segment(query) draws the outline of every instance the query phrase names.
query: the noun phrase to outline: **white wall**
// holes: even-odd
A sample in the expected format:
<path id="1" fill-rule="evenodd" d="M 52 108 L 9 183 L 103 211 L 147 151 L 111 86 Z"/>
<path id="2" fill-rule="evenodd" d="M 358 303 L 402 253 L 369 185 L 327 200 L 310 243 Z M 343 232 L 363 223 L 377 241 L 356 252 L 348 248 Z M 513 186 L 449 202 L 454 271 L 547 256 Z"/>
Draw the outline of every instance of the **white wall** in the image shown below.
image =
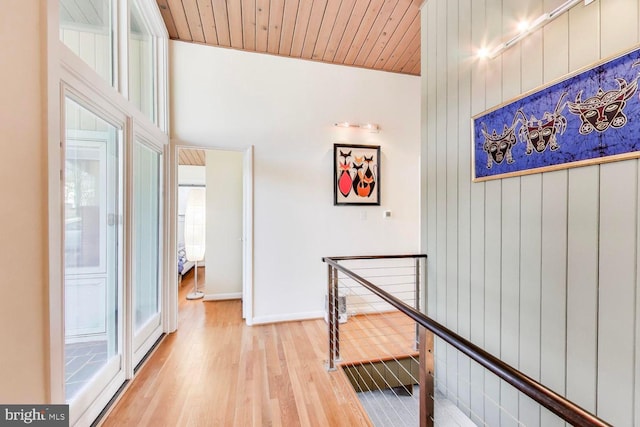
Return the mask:
<path id="1" fill-rule="evenodd" d="M 322 316 L 327 270 L 321 260 L 321 256 L 418 252 L 419 243 L 419 143 L 420 79 L 416 77 L 229 50 L 179 42 L 170 42 L 172 143 L 229 149 L 243 149 L 254 145 L 254 321 L 261 322 Z M 332 185 L 332 145 L 336 142 L 378 144 L 382 149 L 381 182 L 381 207 L 334 207 Z M 383 130 L 377 134 L 332 127 L 333 123 L 346 120 L 356 122 L 376 122 Z M 385 209 L 392 210 L 392 218 L 384 220 L 382 214 Z"/>
<path id="2" fill-rule="evenodd" d="M 561 0 L 428 0 L 422 10 L 423 152 L 423 173 L 426 183 L 423 245 L 428 254 L 429 312 L 441 322 L 535 378 L 617 426 L 640 425 L 640 361 L 638 271 L 639 237 L 639 160 L 633 160 L 473 184 L 470 175 L 470 118 L 486 109 L 639 43 L 639 0 L 596 1 L 585 8 L 582 3 L 493 60 L 481 62 L 472 56 L 484 41 L 495 44 L 510 37 L 518 20 L 525 16 L 536 17 L 557 7 Z M 453 351 L 438 347 L 440 385 L 460 398 L 460 407 L 470 406 L 476 421 L 483 419 L 490 425 L 510 425 L 494 406 L 477 392 L 469 390 L 469 380 L 528 425 L 554 426 L 558 423 L 488 375 L 483 381 L 483 373 Z"/>
<path id="3" fill-rule="evenodd" d="M 178 165 L 178 185 L 195 186 L 206 186 L 206 166 L 184 165 Z"/>
<path id="4" fill-rule="evenodd" d="M 42 80 L 45 64 L 41 57 L 41 37 L 45 27 L 41 20 L 41 2 L 37 0 L 9 0 L 2 3 L 3 11 L 0 15 L 0 125 L 0 146 L 2 150 L 0 157 L 0 195 L 2 199 L 0 206 L 0 286 L 2 290 L 0 301 L 0 340 L 3 346 L 0 355 L 0 403 L 44 403 L 48 398 L 48 383 L 47 362 L 48 358 L 47 261 L 47 146 L 43 122 L 44 101 Z"/>
<path id="5" fill-rule="evenodd" d="M 239 298 L 242 294 L 242 279 L 243 193 L 243 153 L 239 151 L 208 150 L 206 154 L 207 210 L 206 238 L 206 285 L 204 291 L 206 299 L 218 299 Z"/>

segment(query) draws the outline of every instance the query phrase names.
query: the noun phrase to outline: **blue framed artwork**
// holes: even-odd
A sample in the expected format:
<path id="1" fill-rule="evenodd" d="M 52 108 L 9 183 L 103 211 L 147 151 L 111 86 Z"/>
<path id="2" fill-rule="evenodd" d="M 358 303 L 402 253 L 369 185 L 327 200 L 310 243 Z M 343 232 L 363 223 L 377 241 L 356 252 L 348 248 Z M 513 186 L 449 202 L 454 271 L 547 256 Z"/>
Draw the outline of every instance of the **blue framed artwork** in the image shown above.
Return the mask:
<path id="1" fill-rule="evenodd" d="M 640 99 L 637 95 L 640 72 L 640 47 L 631 51 L 569 75 L 558 81 L 525 94 L 516 99 L 473 117 L 473 181 L 482 181 L 632 158 L 640 157 Z"/>

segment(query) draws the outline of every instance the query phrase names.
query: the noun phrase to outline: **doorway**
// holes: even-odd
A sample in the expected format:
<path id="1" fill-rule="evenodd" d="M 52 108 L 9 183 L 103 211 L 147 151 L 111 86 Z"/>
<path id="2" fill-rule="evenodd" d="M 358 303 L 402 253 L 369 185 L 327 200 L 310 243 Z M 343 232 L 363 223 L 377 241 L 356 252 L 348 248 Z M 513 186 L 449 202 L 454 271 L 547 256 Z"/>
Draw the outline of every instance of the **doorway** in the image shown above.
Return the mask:
<path id="1" fill-rule="evenodd" d="M 198 273 L 198 289 L 204 293 L 203 301 L 242 299 L 243 317 L 248 324 L 252 324 L 252 258 L 253 172 L 252 147 L 242 151 L 211 148 L 201 148 L 178 146 L 176 152 L 177 172 L 176 176 L 177 198 L 176 239 L 179 279 L 192 268 L 188 263 L 184 269 L 184 234 L 182 229 L 188 192 L 193 188 L 202 187 L 206 188 L 206 247 L 204 261 L 198 265 L 204 266 L 204 271 Z"/>

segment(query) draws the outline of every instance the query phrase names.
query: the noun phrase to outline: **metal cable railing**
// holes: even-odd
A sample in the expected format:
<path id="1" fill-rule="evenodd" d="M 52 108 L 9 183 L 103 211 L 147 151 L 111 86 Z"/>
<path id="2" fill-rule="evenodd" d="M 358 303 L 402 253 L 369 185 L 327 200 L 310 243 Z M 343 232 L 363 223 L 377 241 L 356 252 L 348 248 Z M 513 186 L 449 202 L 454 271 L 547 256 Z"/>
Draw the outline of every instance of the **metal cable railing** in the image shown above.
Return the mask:
<path id="1" fill-rule="evenodd" d="M 425 365 L 429 358 L 434 364 L 433 336 L 442 340 L 449 348 L 454 349 L 499 378 L 491 383 L 497 383 L 498 390 L 502 385 L 515 388 L 504 392 L 532 400 L 563 420 L 575 426 L 609 426 L 609 424 L 514 368 L 420 312 L 421 260 L 426 259 L 426 255 L 399 255 L 391 256 L 326 257 L 322 260 L 328 264 L 328 279 L 329 369 L 335 369 L 340 363 L 357 391 L 366 392 L 360 384 L 369 384 L 399 400 L 398 394 L 405 394 L 409 387 L 406 383 L 420 384 L 420 425 L 434 425 L 434 407 L 433 400 L 438 394 L 455 395 L 455 391 L 448 390 L 448 384 L 436 380 L 434 367 Z M 517 416 L 501 407 L 501 403 L 481 392 L 487 414 L 477 414 L 469 401 L 455 398 L 455 403 L 478 424 L 493 425 L 483 418 L 509 419 L 509 424 L 522 425 Z M 346 349 L 341 349 L 346 343 L 341 341 L 341 332 L 349 341 L 358 340 L 358 336 L 367 336 L 368 343 L 351 343 L 353 347 L 370 344 L 390 346 L 401 346 L 378 360 L 364 349 L 360 349 L 365 358 L 357 369 L 349 370 L 350 360 L 356 352 L 353 348 L 345 359 Z M 370 328 L 382 328 L 377 333 L 371 330 L 354 332 L 354 326 L 340 328 L 340 297 L 345 298 L 344 307 L 349 315 L 365 319 Z M 416 375 L 405 368 L 410 378 L 401 382 L 399 375 L 387 373 L 398 369 L 404 359 L 411 359 L 420 366 L 421 375 Z M 397 266 L 369 266 L 362 264 L 373 260 L 377 262 L 389 260 L 409 260 L 410 264 Z M 475 397 L 479 393 L 461 377 L 460 382 Z M 415 331 L 417 326 L 421 331 L 420 343 L 416 348 Z M 399 412 L 383 415 L 391 420 L 400 418 Z M 339 262 L 355 262 L 362 263 L 348 268 Z M 440 369 L 447 361 L 434 360 Z M 391 316 L 397 317 L 393 322 L 380 320 Z M 363 364 L 370 364 L 371 368 L 364 369 Z M 425 341 L 431 341 L 431 347 L 425 345 Z M 407 404 L 392 403 L 397 407 Z M 395 425 L 391 422 L 382 425 Z M 420 356 L 415 352 L 420 349 Z"/>

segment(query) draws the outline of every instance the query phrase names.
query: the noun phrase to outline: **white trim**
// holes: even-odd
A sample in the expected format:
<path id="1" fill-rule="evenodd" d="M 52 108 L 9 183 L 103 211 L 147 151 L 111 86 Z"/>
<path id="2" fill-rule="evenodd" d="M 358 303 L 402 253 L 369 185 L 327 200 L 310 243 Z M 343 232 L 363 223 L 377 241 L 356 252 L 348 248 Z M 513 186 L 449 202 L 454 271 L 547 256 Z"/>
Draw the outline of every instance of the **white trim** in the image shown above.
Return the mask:
<path id="1" fill-rule="evenodd" d="M 243 298 L 242 315 L 247 325 L 252 325 L 254 321 L 253 316 L 254 309 L 253 302 L 253 294 L 254 278 L 253 274 L 254 258 L 253 231 L 254 169 L 254 156 L 253 158 L 254 147 L 250 145 L 244 153 L 243 164 L 243 282 L 242 287 Z"/>
<path id="2" fill-rule="evenodd" d="M 120 388 L 125 383 L 125 376 L 121 368 L 120 360 L 117 359 L 107 362 L 107 367 L 100 373 L 92 379 L 92 382 L 101 382 L 116 370 L 120 371 L 102 390 L 96 397 L 88 395 L 77 399 L 91 402 L 86 409 L 86 410 L 78 414 L 71 405 L 70 408 L 70 426 L 86 426 L 91 425 Z"/>
<path id="3" fill-rule="evenodd" d="M 134 350 L 133 359 L 133 366 L 134 368 L 139 365 L 146 355 L 162 335 L 162 326 L 158 323 L 157 327 L 148 335 L 145 341 L 141 344 L 137 350 Z"/>
<path id="4" fill-rule="evenodd" d="M 257 316 L 253 318 L 253 325 L 258 325 L 263 324 L 284 322 L 293 321 L 309 320 L 316 319 L 324 319 L 325 311 L 312 311 L 314 312 L 294 313 L 289 314 L 275 315 Z"/>
<path id="5" fill-rule="evenodd" d="M 177 233 L 178 211 L 177 202 L 178 184 L 177 180 L 178 164 L 178 147 L 171 144 L 165 148 L 165 187 L 167 190 L 164 199 L 165 203 L 165 207 L 164 211 L 166 220 L 164 226 L 166 247 L 165 254 L 165 274 L 164 281 L 165 285 L 163 290 L 166 297 L 163 302 L 163 327 L 165 333 L 171 333 L 176 331 L 178 327 L 178 276 L 176 255 L 177 253 Z"/>
<path id="6" fill-rule="evenodd" d="M 204 296 L 203 301 L 214 301 L 229 300 L 242 299 L 242 292 L 238 292 L 234 293 L 227 293 L 211 294 L 207 294 Z"/>
<path id="7" fill-rule="evenodd" d="M 187 145 L 173 138 L 170 145 L 170 157 L 167 178 L 169 182 L 170 200 L 168 204 L 168 249 L 167 253 L 168 275 L 167 285 L 168 287 L 165 332 L 172 332 L 177 330 L 178 324 L 178 282 L 177 266 L 174 258 L 177 251 L 177 236 L 178 210 L 177 203 L 178 181 L 178 161 L 180 149 L 194 149 L 232 151 L 244 151 L 243 162 L 243 283 L 242 289 L 243 309 L 243 317 L 247 325 L 252 325 L 254 321 L 253 314 L 253 300 L 254 278 L 253 270 L 254 262 L 254 236 L 253 232 L 254 190 L 253 145 L 235 150 L 223 147 Z"/>
<path id="8" fill-rule="evenodd" d="M 48 274 L 49 293 L 48 295 L 49 325 L 49 378 L 48 401 L 55 404 L 65 403 L 64 350 L 64 307 L 62 254 L 64 253 L 63 234 L 62 158 L 64 154 L 62 148 L 63 128 L 61 121 L 64 99 L 60 82 L 59 31 L 59 4 L 55 1 L 40 2 L 42 19 L 46 24 L 46 29 L 43 35 L 42 56 L 46 58 L 47 78 L 45 92 L 47 107 L 45 120 L 46 136 L 48 143 L 48 174 L 47 178 L 48 194 Z"/>

